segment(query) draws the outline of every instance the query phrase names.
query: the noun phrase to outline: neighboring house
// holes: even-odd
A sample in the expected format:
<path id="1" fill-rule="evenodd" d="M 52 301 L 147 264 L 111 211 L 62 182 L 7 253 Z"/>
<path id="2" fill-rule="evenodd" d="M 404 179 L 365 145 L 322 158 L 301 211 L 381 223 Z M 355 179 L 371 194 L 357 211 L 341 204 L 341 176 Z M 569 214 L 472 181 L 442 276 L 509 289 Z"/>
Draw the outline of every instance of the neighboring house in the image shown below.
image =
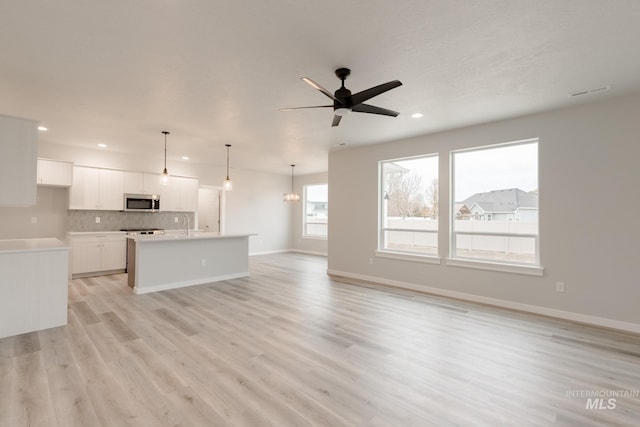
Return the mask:
<path id="1" fill-rule="evenodd" d="M 471 219 L 489 221 L 518 221 L 529 222 L 538 220 L 538 192 L 526 192 L 517 188 L 490 191 L 483 193 L 477 193 L 462 202 L 463 206 L 459 209 L 456 203 L 456 212 L 459 213 L 458 219 Z M 468 209 L 468 216 L 463 215 L 464 208 Z"/>
<path id="2" fill-rule="evenodd" d="M 469 208 L 463 203 L 456 202 L 455 205 L 456 219 L 463 220 L 467 220 L 471 218 L 471 212 Z"/>

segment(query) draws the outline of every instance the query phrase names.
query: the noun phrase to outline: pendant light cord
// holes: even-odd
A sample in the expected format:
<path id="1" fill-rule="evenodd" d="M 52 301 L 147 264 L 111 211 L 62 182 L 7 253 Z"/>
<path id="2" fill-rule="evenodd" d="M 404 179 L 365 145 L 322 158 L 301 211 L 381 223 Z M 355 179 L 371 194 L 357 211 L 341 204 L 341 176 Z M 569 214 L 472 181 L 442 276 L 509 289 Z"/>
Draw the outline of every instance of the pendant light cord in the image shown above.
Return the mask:
<path id="1" fill-rule="evenodd" d="M 290 166 L 292 167 L 291 180 L 291 192 L 293 195 L 294 191 L 294 169 L 295 165 L 293 164 Z"/>
<path id="2" fill-rule="evenodd" d="M 167 135 L 171 132 L 165 131 L 161 132 L 163 133 L 165 137 L 164 152 L 164 171 L 166 174 L 167 170 L 166 166 L 167 158 Z"/>
<path id="3" fill-rule="evenodd" d="M 226 180 L 229 181 L 229 148 L 232 146 L 229 144 L 224 145 L 227 147 L 227 169 Z"/>

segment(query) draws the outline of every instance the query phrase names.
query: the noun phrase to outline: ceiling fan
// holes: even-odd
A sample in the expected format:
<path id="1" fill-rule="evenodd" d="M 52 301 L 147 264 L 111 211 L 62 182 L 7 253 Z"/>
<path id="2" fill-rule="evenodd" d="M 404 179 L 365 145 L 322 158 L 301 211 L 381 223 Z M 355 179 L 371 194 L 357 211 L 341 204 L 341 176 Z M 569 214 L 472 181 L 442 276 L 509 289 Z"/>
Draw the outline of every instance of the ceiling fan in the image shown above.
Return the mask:
<path id="1" fill-rule="evenodd" d="M 352 112 L 376 114 L 395 117 L 399 115 L 398 112 L 367 104 L 363 103 L 371 98 L 402 85 L 401 81 L 395 80 L 370 88 L 352 95 L 350 90 L 344 87 L 344 82 L 351 72 L 349 68 L 337 68 L 335 73 L 342 83 L 341 87 L 333 94 L 310 78 L 304 77 L 301 79 L 334 101 L 332 105 L 284 108 L 279 111 L 286 111 L 299 109 L 318 108 L 325 108 L 332 107 L 334 110 L 333 127 L 338 126 L 342 117 Z"/>

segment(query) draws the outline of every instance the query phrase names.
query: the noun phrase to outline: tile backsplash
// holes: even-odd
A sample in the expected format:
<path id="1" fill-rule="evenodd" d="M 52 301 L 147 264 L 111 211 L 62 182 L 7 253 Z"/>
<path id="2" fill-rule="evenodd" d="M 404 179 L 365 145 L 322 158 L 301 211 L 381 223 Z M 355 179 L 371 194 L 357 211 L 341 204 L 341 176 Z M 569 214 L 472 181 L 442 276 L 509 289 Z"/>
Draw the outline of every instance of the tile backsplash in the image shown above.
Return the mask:
<path id="1" fill-rule="evenodd" d="M 188 217 L 190 226 L 193 230 L 195 216 L 193 212 L 159 212 L 155 213 L 137 212 L 103 211 L 75 210 L 67 210 L 67 230 L 74 232 L 90 232 L 117 231 L 122 229 L 145 228 L 156 228 L 168 230 L 177 229 L 185 229 L 186 226 L 185 217 Z M 96 222 L 96 218 L 99 218 L 99 223 Z"/>

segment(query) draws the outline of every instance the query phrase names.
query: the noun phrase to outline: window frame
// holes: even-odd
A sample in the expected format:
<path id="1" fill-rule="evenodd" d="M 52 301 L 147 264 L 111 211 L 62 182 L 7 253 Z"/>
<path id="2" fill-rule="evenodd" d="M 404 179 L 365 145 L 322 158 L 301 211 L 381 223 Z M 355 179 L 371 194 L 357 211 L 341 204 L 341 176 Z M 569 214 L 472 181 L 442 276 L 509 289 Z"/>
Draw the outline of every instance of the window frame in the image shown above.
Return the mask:
<path id="1" fill-rule="evenodd" d="M 302 199 L 303 203 L 302 210 L 302 238 L 312 239 L 327 240 L 328 238 L 328 218 L 329 214 L 328 201 L 326 202 L 327 206 L 327 221 L 322 223 L 318 222 L 316 223 L 312 222 L 310 223 L 307 219 L 307 191 L 308 187 L 316 187 L 323 186 L 327 187 L 327 193 L 328 191 L 328 183 L 320 183 L 316 184 L 311 184 L 303 185 L 303 195 Z M 326 225 L 327 230 L 327 234 L 311 234 L 307 233 L 307 224 L 322 224 Z"/>
<path id="2" fill-rule="evenodd" d="M 378 161 L 378 236 L 377 249 L 374 254 L 379 257 L 404 260 L 409 261 L 440 264 L 440 251 L 439 238 L 441 210 L 439 205 L 438 214 L 438 218 L 436 221 L 437 230 L 421 230 L 392 227 L 385 227 L 386 212 L 385 197 L 386 192 L 384 178 L 384 164 L 416 159 L 431 158 L 435 158 L 437 167 L 436 177 L 439 178 L 440 160 L 440 154 L 437 152 L 433 153 L 382 160 Z M 436 254 L 406 250 L 385 248 L 386 242 L 385 233 L 389 231 L 395 231 L 416 233 L 435 234 L 436 246 Z M 440 194 L 440 181 L 438 178 L 438 191 Z"/>
<path id="3" fill-rule="evenodd" d="M 536 167 L 537 171 L 537 187 L 539 190 L 539 158 L 540 142 L 539 138 L 529 138 L 529 139 L 454 150 L 449 151 L 450 165 L 449 172 L 449 192 L 450 196 L 449 211 L 449 254 L 447 260 L 447 265 L 466 267 L 470 267 L 493 270 L 515 272 L 536 275 L 542 275 L 543 269 L 541 265 L 540 246 L 540 226 L 538 214 L 537 233 L 517 233 L 468 231 L 456 231 L 455 227 L 456 217 L 455 207 L 456 203 L 455 196 L 455 154 L 475 152 L 535 143 L 538 154 Z M 457 255 L 457 236 L 465 236 L 471 236 L 529 238 L 534 239 L 535 259 L 533 263 L 504 260 L 493 260 L 488 258 L 468 257 Z M 540 211 L 540 202 L 538 198 L 538 212 Z"/>

